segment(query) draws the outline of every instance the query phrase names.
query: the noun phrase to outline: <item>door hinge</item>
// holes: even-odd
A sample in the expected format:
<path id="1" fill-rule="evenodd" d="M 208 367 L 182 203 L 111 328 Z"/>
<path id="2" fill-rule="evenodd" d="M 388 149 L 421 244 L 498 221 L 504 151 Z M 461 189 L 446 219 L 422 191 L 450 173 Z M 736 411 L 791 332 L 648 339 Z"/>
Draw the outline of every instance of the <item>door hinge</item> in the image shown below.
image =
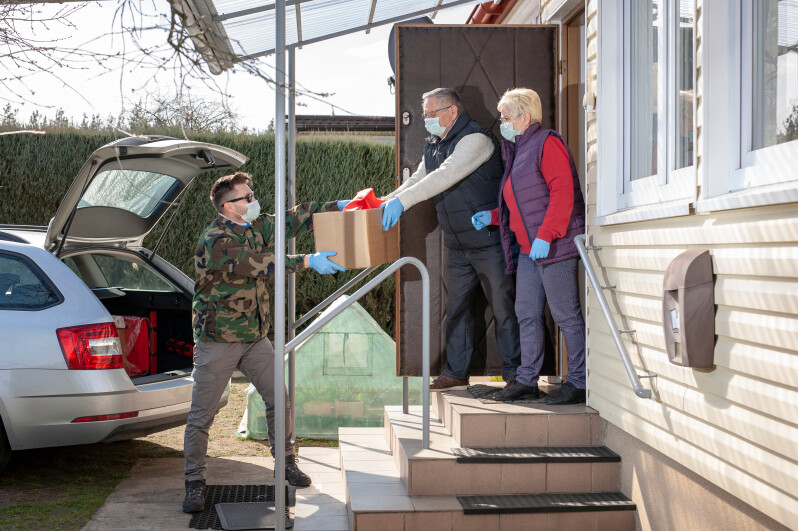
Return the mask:
<path id="1" fill-rule="evenodd" d="M 567 75 L 567 60 L 559 60 L 559 74 L 562 75 Z"/>

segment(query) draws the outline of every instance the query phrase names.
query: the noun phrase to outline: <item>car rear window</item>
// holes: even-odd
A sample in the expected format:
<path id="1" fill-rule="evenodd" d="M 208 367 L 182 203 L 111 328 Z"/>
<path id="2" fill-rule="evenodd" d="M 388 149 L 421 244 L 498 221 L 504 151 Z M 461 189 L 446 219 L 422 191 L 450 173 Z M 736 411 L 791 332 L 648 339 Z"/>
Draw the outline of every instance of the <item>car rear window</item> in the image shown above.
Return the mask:
<path id="1" fill-rule="evenodd" d="M 47 277 L 29 258 L 16 253 L 0 252 L 0 310 L 42 310 L 63 302 L 63 297 Z"/>
<path id="2" fill-rule="evenodd" d="M 176 288 L 153 271 L 147 266 L 139 261 L 127 256 L 103 254 L 96 254 L 82 255 L 82 260 L 80 264 L 76 261 L 75 257 L 67 257 L 62 261 L 85 282 L 93 288 L 99 287 L 96 283 L 87 282 L 87 278 L 93 278 L 89 272 L 83 270 L 83 268 L 93 268 L 90 262 L 85 261 L 91 259 L 105 280 L 105 286 L 132 291 L 150 291 L 171 292 L 176 291 Z"/>
<path id="3" fill-rule="evenodd" d="M 171 196 L 180 188 L 179 181 L 173 177 L 157 173 L 145 171 L 115 169 L 99 173 L 92 181 L 78 204 L 78 208 L 97 206 L 113 207 L 129 211 L 145 219 L 152 214 L 162 201 Z"/>

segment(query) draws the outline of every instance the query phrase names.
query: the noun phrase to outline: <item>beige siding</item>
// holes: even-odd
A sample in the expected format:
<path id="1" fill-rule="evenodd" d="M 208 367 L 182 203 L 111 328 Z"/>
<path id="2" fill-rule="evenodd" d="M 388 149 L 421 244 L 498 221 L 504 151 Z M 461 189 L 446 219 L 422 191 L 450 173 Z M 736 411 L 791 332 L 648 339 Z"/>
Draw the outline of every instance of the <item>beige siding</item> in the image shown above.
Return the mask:
<path id="1" fill-rule="evenodd" d="M 587 302 L 589 403 L 607 420 L 790 528 L 798 522 L 798 350 L 798 208 L 792 204 L 599 227 L 593 223 L 596 216 L 596 114 L 587 114 L 587 160 L 588 242 L 603 249 L 588 253 L 601 283 L 618 287 L 605 293 L 619 328 L 636 330 L 623 336 L 639 375 L 657 375 L 650 383 L 654 396 L 651 401 L 635 397 L 595 295 L 590 289 Z M 710 248 L 715 276 L 716 327 L 715 370 L 691 370 L 668 362 L 662 328 L 661 290 L 664 271 L 673 258 L 688 248 Z M 701 4 L 698 0 L 696 77 L 697 171 L 701 176 L 703 118 Z M 597 60 L 597 1 L 587 1 L 587 62 Z"/>

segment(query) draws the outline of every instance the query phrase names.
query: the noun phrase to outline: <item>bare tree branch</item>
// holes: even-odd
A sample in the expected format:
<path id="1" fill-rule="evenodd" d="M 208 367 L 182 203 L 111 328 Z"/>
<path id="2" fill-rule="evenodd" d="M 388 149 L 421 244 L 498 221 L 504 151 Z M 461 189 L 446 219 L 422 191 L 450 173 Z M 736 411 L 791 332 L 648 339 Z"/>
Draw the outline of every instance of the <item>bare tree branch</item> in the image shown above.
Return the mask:
<path id="1" fill-rule="evenodd" d="M 51 5 L 10 2 L 0 3 L 0 101 L 47 107 L 38 103 L 33 75 L 47 75 L 94 107 L 77 86 L 72 85 L 58 73 L 63 69 L 86 71 L 88 81 L 110 75 L 119 75 L 120 115 L 128 105 L 134 105 L 130 95 L 136 95 L 138 100 L 149 98 L 162 107 L 165 82 L 174 87 L 167 92 L 175 94 L 176 104 L 183 112 L 169 111 L 170 121 L 176 116 L 192 117 L 197 115 L 191 91 L 201 88 L 217 96 L 224 111 L 219 117 L 203 116 L 203 120 L 214 123 L 237 116 L 230 106 L 231 96 L 225 88 L 227 76 L 219 77 L 220 65 L 253 75 L 272 88 L 276 86 L 272 68 L 260 59 L 236 63 L 233 52 L 216 37 L 204 39 L 198 34 L 197 23 L 180 0 L 168 0 L 172 9 L 166 11 L 153 0 L 116 0 L 113 18 L 108 30 L 77 45 L 73 44 L 74 39 L 41 37 L 56 30 L 77 32 L 75 21 L 86 6 L 85 2 Z M 355 114 L 329 102 L 332 94 L 298 85 L 294 95 L 326 103 L 344 113 Z M 179 126 L 190 131 L 202 125 L 185 118 Z M 218 64 L 205 62 L 209 56 L 217 57 Z"/>

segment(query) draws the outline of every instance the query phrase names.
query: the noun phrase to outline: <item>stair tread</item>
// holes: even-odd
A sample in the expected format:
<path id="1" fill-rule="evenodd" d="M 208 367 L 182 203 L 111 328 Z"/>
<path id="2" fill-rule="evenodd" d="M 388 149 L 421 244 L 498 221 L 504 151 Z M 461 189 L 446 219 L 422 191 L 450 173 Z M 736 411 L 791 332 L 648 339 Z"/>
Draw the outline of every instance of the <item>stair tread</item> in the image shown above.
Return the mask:
<path id="1" fill-rule="evenodd" d="M 620 456 L 608 448 L 601 446 L 559 446 L 557 447 L 507 447 L 453 448 L 452 451 L 459 463 L 513 463 L 536 462 L 620 462 Z"/>
<path id="2" fill-rule="evenodd" d="M 457 496 L 465 514 L 497 514 L 520 513 L 588 512 L 624 510 L 636 510 L 636 504 L 620 492 L 600 492 L 598 493 L 563 493 L 487 495 Z"/>

